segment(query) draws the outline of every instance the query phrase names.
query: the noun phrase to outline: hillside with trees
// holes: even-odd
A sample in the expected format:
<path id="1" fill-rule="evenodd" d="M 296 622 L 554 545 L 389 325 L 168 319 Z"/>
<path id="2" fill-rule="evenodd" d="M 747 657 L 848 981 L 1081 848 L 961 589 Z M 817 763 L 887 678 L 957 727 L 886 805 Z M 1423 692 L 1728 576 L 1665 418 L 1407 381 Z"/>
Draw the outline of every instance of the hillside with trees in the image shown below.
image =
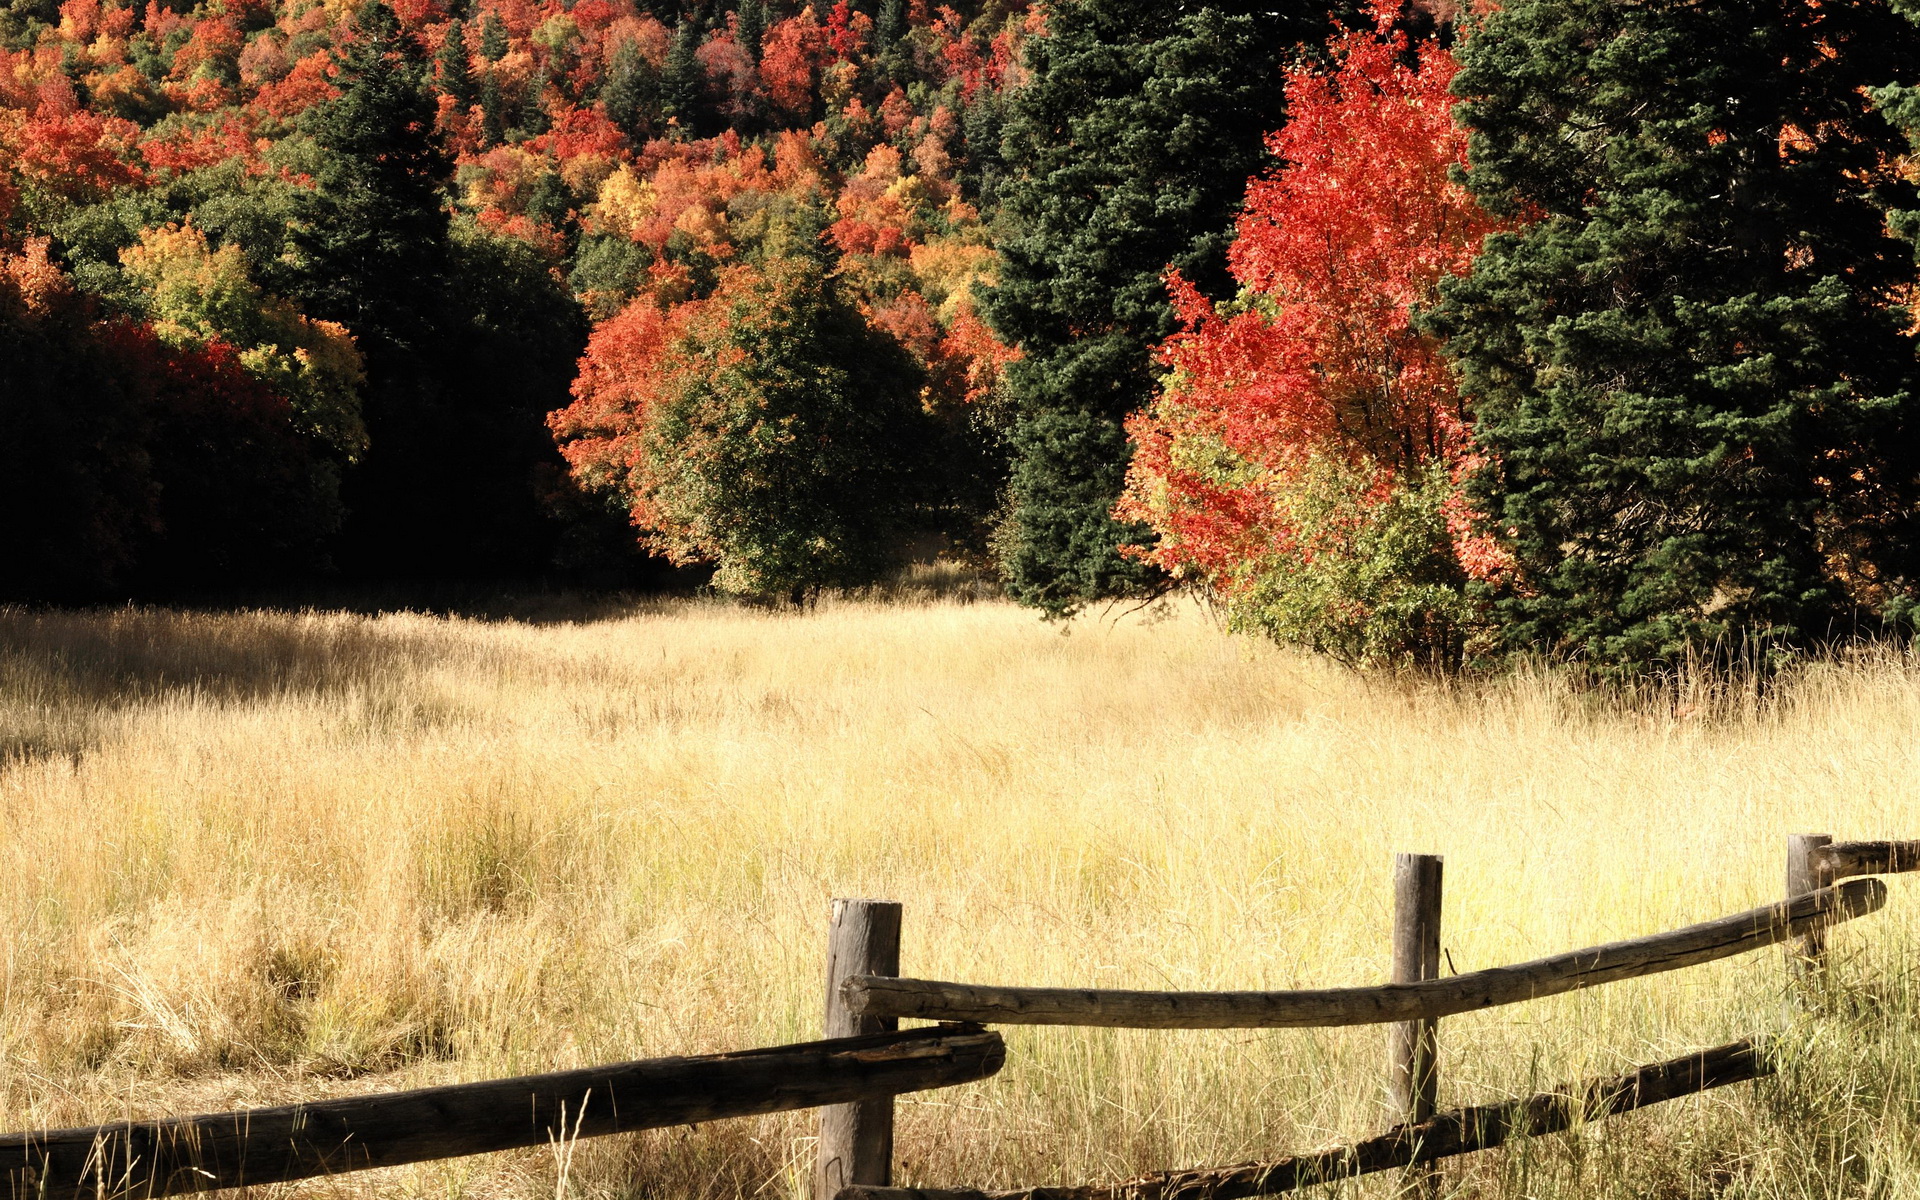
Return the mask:
<path id="1" fill-rule="evenodd" d="M 1152 6 L 1135 0 L 364 0 L 9 0 L 0 10 L 0 484 L 5 598 L 73 602 L 349 580 L 528 577 L 561 571 L 634 581 L 649 560 L 700 569 L 720 591 L 780 602 L 879 580 L 915 554 L 971 560 L 1047 616 L 1194 587 L 1221 601 L 1235 626 L 1351 661 L 1450 671 L 1535 654 L 1640 672 L 1697 652 L 1750 655 L 1909 628 L 1920 564 L 1912 140 L 1920 124 L 1920 28 L 1895 4 L 1510 3 L 1469 12 L 1423 3 Z"/>

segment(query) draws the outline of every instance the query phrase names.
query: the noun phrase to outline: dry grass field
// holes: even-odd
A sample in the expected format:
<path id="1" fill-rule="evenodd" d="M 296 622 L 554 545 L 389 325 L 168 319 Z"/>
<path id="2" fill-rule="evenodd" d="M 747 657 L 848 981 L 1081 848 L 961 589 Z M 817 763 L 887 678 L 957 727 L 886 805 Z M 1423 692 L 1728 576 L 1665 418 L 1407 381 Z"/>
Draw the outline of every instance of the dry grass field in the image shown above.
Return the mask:
<path id="1" fill-rule="evenodd" d="M 1454 688 L 1356 676 L 1220 632 L 1198 608 L 1051 627 L 1002 602 L 904 598 L 780 613 L 688 601 L 548 622 L 334 614 L 0 613 L 0 1126 L 16 1129 L 218 1108 L 804 1039 L 818 1033 L 828 899 L 860 894 L 904 901 L 906 972 L 986 982 L 1194 988 L 1340 985 L 1384 978 L 1393 851 L 1446 855 L 1446 951 L 1461 971 L 1716 917 L 1777 896 L 1787 833 L 1920 837 L 1920 662 L 1889 653 L 1799 670 L 1765 703 L 1695 691 L 1668 705 L 1602 703 L 1537 676 Z M 1885 910 L 1840 930 L 1828 1011 L 1787 1017 L 1781 957 L 1774 953 L 1442 1022 L 1442 1104 L 1477 1102 L 1790 1023 L 1794 1067 L 1785 1075 L 1451 1165 L 1446 1188 L 1471 1197 L 1920 1197 L 1920 877 L 1905 877 Z M 1272 1155 L 1381 1126 L 1384 1032 L 1368 1028 L 1303 1033 L 1010 1031 L 1010 1063 L 998 1078 L 904 1101 L 899 1156 L 906 1181 L 939 1184 L 1071 1183 Z M 424 1165 L 270 1190 L 303 1196 L 801 1198 L 811 1158 L 811 1118 L 785 1116 L 581 1143 L 563 1177 L 551 1149 Z"/>

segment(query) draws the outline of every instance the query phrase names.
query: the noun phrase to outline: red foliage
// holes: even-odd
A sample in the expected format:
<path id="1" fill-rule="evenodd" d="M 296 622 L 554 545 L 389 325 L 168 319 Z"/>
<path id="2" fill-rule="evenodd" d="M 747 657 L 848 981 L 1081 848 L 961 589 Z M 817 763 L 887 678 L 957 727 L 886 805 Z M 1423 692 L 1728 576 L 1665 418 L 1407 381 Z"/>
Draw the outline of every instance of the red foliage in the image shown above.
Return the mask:
<path id="1" fill-rule="evenodd" d="M 12 161 L 12 167 L 21 180 L 52 194 L 81 203 L 97 202 L 117 187 L 145 182 L 145 174 L 135 161 L 134 145 L 140 131 L 132 122 L 83 111 L 54 112 L 55 106 L 42 106 L 41 114 L 22 120 L 18 110 L 0 110 L 0 148 Z"/>
<path id="2" fill-rule="evenodd" d="M 297 62 L 285 77 L 263 88 L 257 93 L 255 103 L 265 112 L 278 118 L 289 118 L 320 102 L 335 98 L 339 92 L 329 78 L 330 58 L 328 51 L 318 50 Z"/>
<path id="3" fill-rule="evenodd" d="M 199 128 L 175 127 L 163 138 L 149 138 L 141 142 L 140 151 L 150 169 L 158 174 L 184 172 L 234 159 L 247 163 L 250 174 L 264 173 L 265 166 L 259 152 L 265 147 L 257 141 L 253 130 L 238 116 L 230 112 L 223 115 L 217 125 Z"/>
<path id="4" fill-rule="evenodd" d="M 811 109 L 820 71 L 827 61 L 829 52 L 825 32 L 819 23 L 812 7 L 808 6 L 798 15 L 773 23 L 763 40 L 760 73 L 769 96 L 775 105 L 790 114 L 804 117 Z"/>
<path id="5" fill-rule="evenodd" d="M 620 486 L 633 473 L 645 469 L 645 432 L 656 406 L 663 400 L 679 366 L 668 352 L 674 341 L 686 330 L 701 308 L 701 302 L 691 301 L 664 308 L 642 296 L 593 331 L 572 387 L 573 403 L 549 415 L 548 424 L 575 477 L 589 487 Z"/>
<path id="6" fill-rule="evenodd" d="M 1449 179 L 1449 168 L 1465 161 L 1466 137 L 1451 121 L 1448 87 L 1455 68 L 1448 52 L 1428 42 L 1410 54 L 1406 36 L 1391 31 L 1395 6 L 1377 3 L 1378 32 L 1354 31 L 1335 38 L 1336 67 L 1324 75 L 1300 68 L 1288 77 L 1288 124 L 1268 140 L 1282 167 L 1251 184 L 1230 259 L 1234 275 L 1256 300 L 1221 315 L 1183 278 L 1169 280 L 1184 330 L 1164 344 L 1162 358 L 1175 372 L 1163 401 L 1128 423 L 1136 453 L 1122 516 L 1151 521 L 1162 536 L 1151 557 L 1170 569 L 1188 568 L 1217 579 L 1235 565 L 1291 538 L 1272 491 L 1310 453 L 1333 453 L 1377 468 L 1381 493 L 1401 473 L 1436 459 L 1460 474 L 1476 463 L 1461 400 L 1436 343 L 1411 327 L 1412 309 L 1431 300 L 1442 277 L 1464 272 L 1494 221 Z M 1470 515 L 1462 506 L 1451 518 L 1461 565 L 1482 576 L 1498 568 L 1498 552 L 1469 533 Z M 1221 472 L 1174 453 L 1177 438 L 1227 450 L 1250 469 Z"/>

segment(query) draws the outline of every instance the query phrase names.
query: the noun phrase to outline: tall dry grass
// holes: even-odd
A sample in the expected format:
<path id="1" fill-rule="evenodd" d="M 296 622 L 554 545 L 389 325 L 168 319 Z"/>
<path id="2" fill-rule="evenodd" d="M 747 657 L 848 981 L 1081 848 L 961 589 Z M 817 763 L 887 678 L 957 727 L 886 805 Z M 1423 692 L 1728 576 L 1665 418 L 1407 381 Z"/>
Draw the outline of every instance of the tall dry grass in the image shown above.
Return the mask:
<path id="1" fill-rule="evenodd" d="M 796 615 L 686 601 L 572 622 L 468 621 L 413 615 L 0 612 L 0 1125 L 17 1130 L 807 1039 L 819 1029 L 825 914 L 835 894 L 903 900 L 908 972 L 977 981 L 1187 988 L 1339 985 L 1383 977 L 1392 851 L 1445 854 L 1447 960 L 1460 971 L 1715 917 L 1776 896 L 1787 832 L 1920 837 L 1920 664 L 1892 653 L 1799 671 L 1766 702 L 1704 693 L 1667 706 L 1603 704 L 1534 676 L 1456 690 L 1356 676 L 1221 633 L 1197 610 L 1052 628 L 1001 602 L 844 602 Z M 1014 1030 L 1000 1077 L 902 1103 L 901 1174 L 934 1184 L 1066 1183 L 1267 1156 L 1380 1126 L 1383 1032 L 1368 1029 L 1267 1034 Z M 1914 880 L 1895 880 L 1889 908 L 1840 932 L 1829 1010 L 1791 1019 L 1791 1073 L 1450 1167 L 1448 1187 L 1468 1196 L 1920 1196 L 1920 1078 Z M 1782 966 L 1768 954 L 1443 1023 L 1443 1104 L 1480 1101 L 1781 1025 Z M 370 1173 L 275 1192 L 465 1197 L 800 1196 L 810 1160 L 810 1119 L 783 1116 L 581 1144 L 566 1172 L 543 1150 Z"/>

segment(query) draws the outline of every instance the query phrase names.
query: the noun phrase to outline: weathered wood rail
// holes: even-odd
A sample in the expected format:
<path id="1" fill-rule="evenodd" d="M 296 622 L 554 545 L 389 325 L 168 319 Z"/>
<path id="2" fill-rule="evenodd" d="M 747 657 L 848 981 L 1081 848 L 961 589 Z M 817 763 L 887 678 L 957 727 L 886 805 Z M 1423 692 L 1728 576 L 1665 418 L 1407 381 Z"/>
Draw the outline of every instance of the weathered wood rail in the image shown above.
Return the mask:
<path id="1" fill-rule="evenodd" d="M 707 1056 L 653 1059 L 532 1076 L 208 1115 L 0 1136 L 0 1181 L 6 1200 L 131 1200 L 272 1183 L 665 1126 L 815 1107 L 967 1082 L 993 1075 L 1005 1061 L 1002 1037 L 976 1027 L 944 1026 Z"/>
<path id="2" fill-rule="evenodd" d="M 1815 861 L 1827 872 L 1830 880 L 1854 876 L 1912 872 L 1920 869 L 1920 841 L 1882 841 L 1829 842 L 1814 852 Z"/>
<path id="3" fill-rule="evenodd" d="M 841 988 L 848 1009 L 864 1015 L 1014 1024 L 1174 1029 L 1315 1028 L 1426 1020 L 1552 996 L 1622 980 L 1671 971 L 1743 954 L 1880 909 L 1886 901 L 1886 886 L 1877 879 L 1859 879 L 1675 931 L 1609 943 L 1526 962 L 1435 979 L 1372 986 L 1290 991 L 1196 992 L 1004 987 L 865 975 L 848 978 Z"/>
<path id="4" fill-rule="evenodd" d="M 1743 1040 L 1609 1077 L 1499 1103 L 1442 1112 L 1420 1123 L 1399 1126 L 1373 1138 L 1268 1162 L 1208 1169 L 1159 1173 L 1116 1184 L 1084 1187 L 1039 1187 L 1005 1190 L 850 1187 L 839 1192 L 839 1200 L 1231 1200 L 1288 1193 L 1307 1186 L 1423 1164 L 1496 1147 L 1519 1138 L 1563 1131 L 1582 1123 L 1771 1074 L 1774 1069 L 1763 1043 Z"/>
<path id="5" fill-rule="evenodd" d="M 1428 1163 L 1772 1073 L 1773 1067 L 1760 1040 L 1737 1042 L 1558 1091 L 1433 1115 L 1438 1076 L 1437 1019 L 1690 967 L 1787 942 L 1796 978 L 1804 980 L 1825 967 L 1827 931 L 1840 923 L 1881 909 L 1888 896 L 1882 881 L 1849 878 L 1920 870 L 1920 841 L 1838 841 L 1816 833 L 1789 838 L 1786 900 L 1686 928 L 1439 979 L 1441 859 L 1431 855 L 1397 856 L 1391 983 L 1378 986 L 1286 991 L 1196 992 L 991 986 L 897 977 L 894 970 L 829 971 L 829 1020 L 917 1018 L 1007 1024 L 1163 1029 L 1302 1028 L 1389 1024 L 1388 1090 L 1395 1127 L 1374 1138 L 1271 1162 L 1152 1175 L 1120 1184 L 993 1191 L 892 1187 L 890 1160 L 877 1157 L 879 1106 L 867 1108 L 868 1146 L 837 1140 L 830 1151 L 842 1156 L 834 1172 L 818 1174 L 815 1200 L 1236 1200 L 1379 1171 L 1412 1168 L 1401 1195 L 1436 1195 Z M 898 910 L 891 914 L 889 963 L 898 963 Z M 823 1124 L 822 1159 L 830 1150 Z"/>
<path id="6" fill-rule="evenodd" d="M 1431 855 L 1402 855 L 1397 870 L 1393 982 L 1382 986 L 1277 992 L 1158 992 L 998 987 L 898 978 L 901 914 L 898 903 L 836 900 L 829 949 L 826 1023 L 829 1040 L 709 1056 L 657 1059 L 515 1078 L 242 1111 L 0 1136 L 0 1200 L 134 1200 L 282 1182 L 658 1127 L 816 1107 L 822 1111 L 815 1200 L 1238 1200 L 1372 1172 L 1414 1167 L 1767 1074 L 1773 1070 L 1763 1043 L 1745 1040 L 1559 1091 L 1434 1114 L 1438 1018 L 1712 962 L 1791 940 L 1800 974 L 1821 969 L 1829 927 L 1882 908 L 1888 891 L 1880 880 L 1848 877 L 1920 870 L 1920 841 L 1835 842 L 1825 835 L 1791 838 L 1786 900 L 1687 928 L 1439 979 L 1441 860 Z M 1005 1044 L 985 1023 L 1158 1028 L 1301 1028 L 1383 1023 L 1394 1025 L 1389 1060 L 1397 1125 L 1378 1137 L 1270 1162 L 1159 1174 L 1113 1185 L 998 1191 L 892 1188 L 892 1097 L 991 1077 L 1005 1063 Z M 892 1027 L 903 1016 L 950 1023 L 900 1032 Z"/>

